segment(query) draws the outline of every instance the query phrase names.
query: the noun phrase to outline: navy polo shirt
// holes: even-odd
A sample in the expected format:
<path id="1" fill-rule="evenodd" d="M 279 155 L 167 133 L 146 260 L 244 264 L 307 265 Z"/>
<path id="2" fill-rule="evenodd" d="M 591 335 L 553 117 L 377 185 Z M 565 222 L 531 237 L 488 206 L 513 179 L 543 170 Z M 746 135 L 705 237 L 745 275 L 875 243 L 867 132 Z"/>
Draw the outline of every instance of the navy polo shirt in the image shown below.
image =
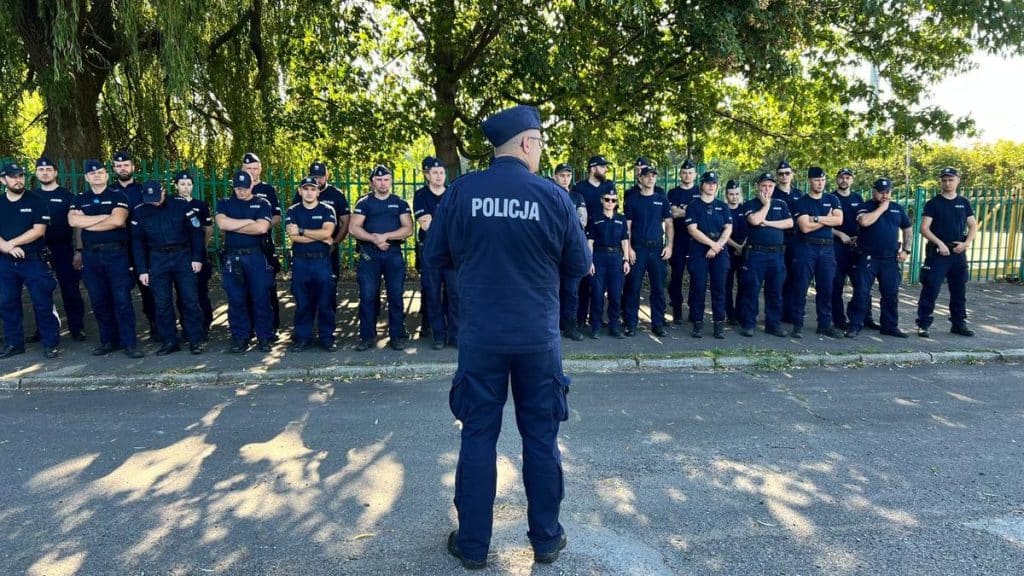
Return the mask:
<path id="1" fill-rule="evenodd" d="M 669 201 L 665 195 L 655 192 L 647 197 L 641 193 L 636 194 L 626 208 L 625 216 L 627 221 L 631 222 L 631 242 L 664 242 L 664 236 L 663 221 L 671 218 Z"/>
<path id="2" fill-rule="evenodd" d="M 862 253 L 876 257 L 894 257 L 898 252 L 902 229 L 910 227 L 911 223 L 903 207 L 895 202 L 890 202 L 888 211 L 880 216 L 873 225 L 866 227 L 861 226 L 859 231 L 857 244 Z M 873 200 L 864 202 L 857 215 L 870 213 L 877 209 L 879 203 Z"/>
<path id="3" fill-rule="evenodd" d="M 694 186 L 690 188 L 683 188 L 678 186 L 669 190 L 667 195 L 670 205 L 683 209 L 687 208 L 689 204 L 700 197 L 700 191 L 699 186 Z M 689 236 L 686 230 L 687 225 L 684 218 L 677 218 L 673 220 L 673 224 L 677 237 L 682 238 L 688 238 Z"/>
<path id="4" fill-rule="evenodd" d="M 244 219 L 272 221 L 272 208 L 268 201 L 254 196 L 244 201 L 233 194 L 229 197 L 217 203 L 217 213 L 235 219 Z M 232 231 L 224 232 L 224 247 L 228 250 L 234 249 L 261 248 L 263 235 L 251 235 Z"/>
<path id="5" fill-rule="evenodd" d="M 859 226 L 856 220 L 856 216 L 864 201 L 861 195 L 852 191 L 849 195 L 843 196 L 837 193 L 832 194 L 839 201 L 843 212 L 843 223 L 837 229 L 847 235 L 855 238 L 859 232 Z"/>
<path id="6" fill-rule="evenodd" d="M 377 198 L 375 194 L 371 193 L 357 200 L 352 213 L 365 216 L 363 227 L 366 232 L 381 234 L 392 232 L 401 227 L 400 215 L 405 214 L 411 214 L 411 210 L 407 202 L 391 192 L 385 199 Z M 369 252 L 376 253 L 382 252 L 370 242 L 360 241 L 361 248 Z M 402 241 L 392 241 L 393 244 L 400 244 Z"/>
<path id="7" fill-rule="evenodd" d="M 782 190 L 777 185 L 772 196 L 773 199 L 781 200 L 787 204 L 791 214 L 795 213 L 795 205 L 804 194 L 803 191 L 795 187 L 791 188 L 788 193 Z"/>
<path id="8" fill-rule="evenodd" d="M 188 203 L 194 214 L 199 221 L 202 228 L 210 227 L 214 224 L 209 205 L 206 201 L 194 198 L 192 198 Z M 201 244 L 203 260 L 206 259 L 207 253 L 204 234 Z"/>
<path id="9" fill-rule="evenodd" d="M 323 229 L 325 221 L 337 225 L 337 215 L 332 207 L 320 201 L 313 208 L 307 208 L 301 203 L 295 204 L 288 209 L 285 220 L 286 224 L 295 224 L 300 228 L 312 230 Z M 292 251 L 297 254 L 317 253 L 327 256 L 332 248 L 327 244 L 322 242 L 300 243 L 292 242 Z"/>
<path id="10" fill-rule="evenodd" d="M 48 208 L 42 198 L 34 194 L 26 192 L 18 200 L 13 202 L 9 200 L 6 193 L 0 193 L 0 237 L 6 240 L 11 240 L 30 230 L 37 224 L 49 225 L 51 219 Z M 45 235 L 21 247 L 25 253 L 38 253 L 45 245 Z"/>
<path id="11" fill-rule="evenodd" d="M 965 240 L 967 233 L 967 219 L 975 214 L 969 201 L 959 194 L 952 200 L 946 198 L 939 194 L 927 201 L 923 209 L 923 216 L 933 218 L 929 230 L 942 241 L 948 244 Z"/>
<path id="12" fill-rule="evenodd" d="M 50 220 L 45 237 L 46 243 L 53 245 L 66 245 L 72 242 L 73 230 L 68 223 L 68 213 L 74 200 L 74 195 L 63 187 L 57 187 L 55 190 L 47 191 L 37 188 L 32 192 L 42 199 L 48 208 Z"/>
<path id="13" fill-rule="evenodd" d="M 418 219 L 423 216 L 428 215 L 433 216 L 443 197 L 443 193 L 440 195 L 435 195 L 428 186 L 424 186 L 414 192 L 413 207 L 413 211 L 414 219 Z M 426 237 L 427 231 L 419 228 L 417 237 L 420 242 L 424 241 Z"/>
<path id="14" fill-rule="evenodd" d="M 743 203 L 734 208 L 730 209 L 733 221 L 733 228 L 729 238 L 738 244 L 742 244 L 746 241 L 748 234 L 748 224 L 744 214 Z"/>
<path id="15" fill-rule="evenodd" d="M 252 192 L 253 196 L 260 198 L 268 202 L 271 207 L 272 212 L 272 216 L 282 216 L 282 210 L 280 206 L 280 201 L 276 189 L 271 185 L 264 182 L 256 183 L 252 188 Z"/>
<path id="16" fill-rule="evenodd" d="M 115 181 L 110 187 L 123 193 L 127 199 L 130 215 L 132 214 L 137 206 L 142 203 L 142 185 L 133 181 L 132 183 L 125 185 L 115 179 Z"/>
<path id="17" fill-rule="evenodd" d="M 487 351 L 513 353 L 528 353 L 552 350 L 559 343 L 559 288 L 562 279 L 579 279 L 588 273 L 591 263 L 590 253 L 575 209 L 562 189 L 549 180 L 531 173 L 524 162 L 510 156 L 499 156 L 483 171 L 469 173 L 452 182 L 434 218 L 424 249 L 425 264 L 432 268 L 455 268 L 457 291 L 459 295 L 459 341 Z"/>
<path id="18" fill-rule="evenodd" d="M 351 214 L 350 206 L 346 197 L 342 192 L 332 185 L 329 185 L 320 190 L 318 197 L 319 202 L 328 206 L 334 210 L 336 224 L 340 224 L 340 218 Z M 301 204 L 302 200 L 300 195 L 297 191 L 292 200 L 292 205 Z M 336 230 L 335 237 L 339 234 L 338 228 Z"/>
<path id="19" fill-rule="evenodd" d="M 604 194 L 616 194 L 614 183 L 610 181 L 606 181 L 597 186 L 592 185 L 587 178 L 576 183 L 571 190 L 576 192 L 582 196 L 586 205 L 589 221 L 600 215 L 603 211 L 601 199 Z"/>
<path id="20" fill-rule="evenodd" d="M 623 213 L 625 210 L 625 206 L 634 198 L 639 194 L 640 190 L 639 184 L 635 184 L 624 192 L 623 203 Z M 654 189 L 655 193 L 665 194 L 665 191 L 662 187 L 655 185 Z"/>
<path id="21" fill-rule="evenodd" d="M 697 198 L 689 203 L 686 208 L 685 225 L 688 229 L 691 224 L 696 224 L 698 230 L 711 237 L 720 236 L 727 224 L 732 224 L 732 213 L 727 204 L 716 198 L 707 204 L 702 198 Z"/>
<path id="22" fill-rule="evenodd" d="M 811 218 L 815 216 L 822 217 L 831 215 L 832 211 L 842 209 L 840 202 L 836 197 L 828 193 L 823 193 L 820 198 L 816 199 L 812 198 L 808 193 L 803 196 L 795 203 L 794 221 L 802 215 L 806 215 Z M 832 239 L 832 227 L 825 226 L 810 233 L 797 232 L 798 236 L 825 240 Z"/>
<path id="23" fill-rule="evenodd" d="M 621 214 L 615 212 L 611 218 L 602 214 L 595 220 L 588 224 L 586 231 L 586 235 L 589 240 L 594 240 L 594 247 L 612 247 L 621 248 L 621 241 L 628 238 L 628 232 L 625 217 Z"/>
<path id="24" fill-rule="evenodd" d="M 752 226 L 747 220 L 748 228 L 747 240 L 749 244 L 764 246 L 781 246 L 784 242 L 784 231 L 773 227 L 763 226 Z M 787 205 L 784 201 L 772 198 L 765 221 L 777 221 L 791 218 L 791 214 Z M 764 206 L 759 198 L 755 198 L 743 204 L 741 208 L 745 220 L 752 214 L 759 212 Z"/>
<path id="25" fill-rule="evenodd" d="M 166 246 L 187 245 L 193 262 L 203 262 L 203 250 L 202 223 L 188 201 L 176 196 L 168 196 L 160 206 L 149 203 L 142 203 L 136 207 L 131 223 L 132 255 L 137 272 L 141 274 L 149 271 L 152 258 L 152 249 Z"/>
<path id="26" fill-rule="evenodd" d="M 101 194 L 96 194 L 89 189 L 75 197 L 72 209 L 81 210 L 86 216 L 107 215 L 112 213 L 115 208 L 123 208 L 130 211 L 128 200 L 123 192 L 107 187 Z M 129 234 L 126 227 L 97 232 L 86 230 L 82 231 L 82 241 L 85 249 L 97 244 L 116 243 L 128 244 L 129 240 Z"/>

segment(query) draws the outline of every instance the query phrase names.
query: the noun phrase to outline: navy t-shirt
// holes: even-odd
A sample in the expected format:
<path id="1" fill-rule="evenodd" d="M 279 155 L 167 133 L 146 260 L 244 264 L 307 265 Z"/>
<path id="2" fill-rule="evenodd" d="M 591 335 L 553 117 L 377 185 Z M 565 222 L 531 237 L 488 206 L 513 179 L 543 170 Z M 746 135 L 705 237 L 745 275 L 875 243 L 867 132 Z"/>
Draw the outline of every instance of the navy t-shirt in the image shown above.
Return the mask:
<path id="1" fill-rule="evenodd" d="M 613 182 L 609 181 L 605 181 L 598 186 L 593 186 L 587 178 L 576 183 L 571 190 L 580 194 L 584 200 L 587 209 L 588 217 L 588 221 L 600 216 L 603 211 L 601 198 L 606 194 L 615 194 L 615 187 Z"/>
<path id="2" fill-rule="evenodd" d="M 47 191 L 37 188 L 32 192 L 42 199 L 48 208 L 50 219 L 45 236 L 46 243 L 53 245 L 70 245 L 73 237 L 73 230 L 68 223 L 68 213 L 74 200 L 74 195 L 63 187 L 57 187 L 55 190 Z"/>
<path id="3" fill-rule="evenodd" d="M 781 246 L 784 242 L 784 231 L 776 228 L 765 226 L 753 226 L 747 221 L 747 236 L 749 245 L 772 246 Z M 790 219 L 791 214 L 787 205 L 784 201 L 772 198 L 765 221 L 776 221 Z M 759 212 L 764 206 L 759 198 L 755 198 L 743 204 L 741 209 L 745 220 L 752 214 Z"/>
<path id="4" fill-rule="evenodd" d="M 222 214 L 230 218 L 236 219 L 265 220 L 271 223 L 273 211 L 269 202 L 254 195 L 248 200 L 242 200 L 233 194 L 229 198 L 219 201 L 217 205 L 217 214 Z M 238 249 L 261 248 L 263 235 L 253 235 L 230 231 L 224 233 L 224 246 L 226 250 Z"/>
<path id="5" fill-rule="evenodd" d="M 610 247 L 621 248 L 621 241 L 628 238 L 628 232 L 625 217 L 621 214 L 615 212 L 611 218 L 602 214 L 595 220 L 588 224 L 586 231 L 587 238 L 594 241 L 594 247 Z"/>
<path id="6" fill-rule="evenodd" d="M 822 217 L 831 215 L 832 211 L 842 209 L 840 202 L 836 197 L 828 193 L 823 193 L 820 198 L 816 199 L 807 194 L 801 197 L 795 204 L 795 212 L 793 213 L 794 223 L 802 215 L 806 215 L 813 219 L 814 216 Z M 832 227 L 828 226 L 823 227 L 810 233 L 797 232 L 799 237 L 804 237 L 827 240 L 832 239 Z"/>
<path id="7" fill-rule="evenodd" d="M 128 204 L 130 217 L 137 206 L 142 203 L 142 185 L 134 181 L 126 185 L 117 180 L 109 187 L 115 190 L 122 192 L 125 196 Z"/>
<path id="8" fill-rule="evenodd" d="M 625 212 L 626 220 L 631 223 L 631 242 L 663 242 L 664 238 L 663 221 L 671 218 L 670 205 L 665 195 L 655 192 L 647 197 L 641 193 L 634 195 Z"/>
<path id="9" fill-rule="evenodd" d="M 123 192 L 109 187 L 99 194 L 94 193 L 89 189 L 75 197 L 72 209 L 81 210 L 86 216 L 108 215 L 112 213 L 115 208 L 123 208 L 130 211 L 128 200 Z M 127 245 L 129 241 L 129 233 L 126 227 L 110 230 L 97 232 L 97 231 L 82 230 L 82 241 L 85 248 L 98 244 L 115 243 L 121 243 Z"/>
<path id="10" fill-rule="evenodd" d="M 48 208 L 42 198 L 29 192 L 24 192 L 19 200 L 13 202 L 9 200 L 6 193 L 0 193 L 0 237 L 9 241 L 32 229 L 37 224 L 49 225 L 51 219 Z M 25 253 L 37 253 L 45 246 L 45 232 L 44 235 L 29 243 L 20 246 Z"/>
<path id="11" fill-rule="evenodd" d="M 319 201 L 313 208 L 307 208 L 301 202 L 290 207 L 286 212 L 285 224 L 295 224 L 300 228 L 312 230 L 323 229 L 325 221 L 337 225 L 337 218 L 334 210 L 331 206 Z M 292 251 L 297 254 L 316 253 L 326 255 L 330 254 L 331 246 L 323 242 L 298 243 L 292 242 Z"/>
<path id="12" fill-rule="evenodd" d="M 683 188 L 678 186 L 669 190 L 667 197 L 671 206 L 673 206 L 684 209 L 692 202 L 700 197 L 700 190 L 698 186 L 694 186 L 690 188 Z M 684 218 L 674 218 L 673 223 L 676 241 L 690 238 L 687 230 L 687 226 Z"/>
<path id="13" fill-rule="evenodd" d="M 411 214 L 411 210 L 407 202 L 393 193 L 382 200 L 372 193 L 359 199 L 353 209 L 353 213 L 365 216 L 363 227 L 366 232 L 380 234 L 392 232 L 401 228 L 401 214 Z M 369 242 L 361 241 L 359 246 L 372 253 L 381 252 L 376 246 Z M 392 244 L 399 244 L 403 241 L 392 241 Z"/>
<path id="14" fill-rule="evenodd" d="M 624 192 L 622 211 L 624 212 L 627 204 L 640 193 L 640 188 L 639 184 L 634 184 Z M 662 187 L 655 185 L 654 188 L 655 193 L 666 194 L 664 189 Z"/>
<path id="15" fill-rule="evenodd" d="M 932 198 L 925 203 L 923 210 L 923 216 L 932 218 L 930 229 L 932 233 L 945 243 L 949 244 L 965 240 L 967 233 L 967 219 L 975 214 L 969 201 L 960 194 L 951 200 L 944 197 L 940 194 Z"/>
<path id="16" fill-rule="evenodd" d="M 265 182 L 256 183 L 252 188 L 252 195 L 267 201 L 271 208 L 272 216 L 282 216 L 282 211 L 278 194 L 275 188 L 271 185 Z"/>
<path id="17" fill-rule="evenodd" d="M 152 249 L 167 246 L 185 244 L 189 248 L 191 261 L 202 262 L 203 252 L 202 223 L 192 208 L 189 202 L 177 196 L 170 196 L 159 206 L 148 203 L 142 203 L 136 207 L 131 222 L 131 236 L 133 247 L 132 254 L 136 270 L 140 274 L 148 272 L 152 258 Z"/>
<path id="18" fill-rule="evenodd" d="M 333 209 L 335 214 L 335 223 L 340 225 L 340 217 L 351 214 L 350 207 L 347 199 L 342 192 L 332 185 L 328 185 L 319 191 L 318 200 L 321 204 L 325 204 Z M 302 200 L 300 194 L 296 192 L 292 200 L 291 205 L 301 204 Z M 340 229 L 336 228 L 335 237 L 340 233 Z"/>
<path id="19" fill-rule="evenodd" d="M 721 200 L 713 199 L 709 204 L 699 197 L 687 204 L 686 211 L 685 224 L 688 230 L 691 224 L 696 224 L 698 230 L 712 238 L 720 236 L 727 224 L 732 224 L 732 213 L 727 204 Z M 698 246 L 699 243 L 693 243 L 692 246 Z"/>
<path id="20" fill-rule="evenodd" d="M 413 217 L 418 220 L 421 217 L 427 215 L 433 216 L 439 203 L 443 197 L 443 193 L 439 195 L 434 194 L 428 186 L 424 186 L 414 192 L 413 207 Z M 427 231 L 419 228 L 417 237 L 420 242 L 424 241 L 426 237 Z"/>
<path id="21" fill-rule="evenodd" d="M 852 191 L 847 197 L 834 192 L 833 195 L 839 201 L 843 211 L 843 224 L 836 229 L 851 237 L 856 237 L 859 232 L 859 227 L 856 220 L 856 216 L 864 201 L 861 195 Z"/>
<path id="22" fill-rule="evenodd" d="M 729 238 L 738 244 L 742 244 L 746 241 L 748 233 L 748 224 L 744 214 L 743 203 L 734 208 L 730 209 L 733 221 L 733 228 Z"/>
<path id="23" fill-rule="evenodd" d="M 873 225 L 867 227 L 861 226 L 858 236 L 858 246 L 862 253 L 877 257 L 894 257 L 898 252 L 901 239 L 901 230 L 910 227 L 911 223 L 903 207 L 896 203 L 890 201 L 888 211 L 880 216 Z M 878 208 L 879 203 L 873 200 L 869 200 L 864 203 L 858 211 L 858 215 L 872 212 Z"/>

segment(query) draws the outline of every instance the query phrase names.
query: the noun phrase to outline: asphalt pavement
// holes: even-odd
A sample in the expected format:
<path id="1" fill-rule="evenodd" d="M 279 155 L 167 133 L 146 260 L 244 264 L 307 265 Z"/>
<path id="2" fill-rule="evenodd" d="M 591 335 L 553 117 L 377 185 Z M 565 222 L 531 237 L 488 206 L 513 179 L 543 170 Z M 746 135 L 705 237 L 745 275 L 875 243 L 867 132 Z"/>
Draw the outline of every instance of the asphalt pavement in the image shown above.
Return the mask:
<path id="1" fill-rule="evenodd" d="M 1024 567 L 1024 366 L 1008 364 L 710 373 L 686 371 L 624 375 L 575 375 L 570 400 L 571 416 L 561 433 L 567 487 L 562 516 L 570 544 L 556 565 L 534 566 L 527 541 L 519 443 L 510 409 L 499 446 L 499 483 L 494 540 L 486 574 L 675 575 L 1020 575 Z M 336 380 L 192 388 L 0 391 L 0 574 L 95 575 L 461 574 L 463 569 L 444 550 L 445 537 L 455 524 L 451 501 L 459 428 L 447 409 L 448 378 L 402 380 Z"/>

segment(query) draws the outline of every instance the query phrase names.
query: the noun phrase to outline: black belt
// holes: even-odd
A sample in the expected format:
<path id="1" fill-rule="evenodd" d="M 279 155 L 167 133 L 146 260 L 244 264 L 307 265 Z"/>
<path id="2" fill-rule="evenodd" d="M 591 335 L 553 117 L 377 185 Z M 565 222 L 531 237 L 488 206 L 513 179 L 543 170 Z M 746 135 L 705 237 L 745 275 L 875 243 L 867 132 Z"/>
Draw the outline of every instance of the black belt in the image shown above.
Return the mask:
<path id="1" fill-rule="evenodd" d="M 751 244 L 747 246 L 748 250 L 767 253 L 782 253 L 785 249 L 784 245 L 761 245 Z"/>
<path id="2" fill-rule="evenodd" d="M 834 240 L 830 238 L 831 239 L 826 239 L 810 237 L 801 237 L 801 241 L 808 244 L 820 246 L 830 246 L 834 244 Z"/>
<path id="3" fill-rule="evenodd" d="M 635 247 L 655 248 L 659 248 L 663 246 L 663 241 L 632 241 L 631 245 Z"/>
<path id="4" fill-rule="evenodd" d="M 599 246 L 595 245 L 594 250 L 596 252 L 619 253 L 621 253 L 621 246 Z"/>
<path id="5" fill-rule="evenodd" d="M 44 260 L 42 253 L 38 251 L 33 252 L 24 252 L 23 258 L 19 258 L 6 254 L 2 254 L 5 258 L 12 261 L 35 260 Z"/>
<path id="6" fill-rule="evenodd" d="M 253 247 L 247 248 L 231 248 L 225 250 L 225 254 L 229 256 L 238 256 L 256 254 L 262 254 L 263 252 L 261 248 Z"/>
<path id="7" fill-rule="evenodd" d="M 126 249 L 126 245 L 123 243 L 101 243 L 97 244 L 93 244 L 85 247 L 85 251 L 94 252 L 106 252 L 121 251 Z"/>
<path id="8" fill-rule="evenodd" d="M 189 246 L 186 244 L 176 244 L 172 245 L 169 245 L 157 247 L 153 247 L 153 251 L 161 253 L 173 253 L 185 250 Z"/>
<path id="9" fill-rule="evenodd" d="M 293 257 L 297 259 L 315 260 L 316 259 L 327 259 L 330 254 L 322 252 L 293 252 Z"/>
<path id="10" fill-rule="evenodd" d="M 719 240 L 721 236 L 721 233 L 715 234 L 713 234 L 705 233 L 705 237 L 706 236 L 710 239 L 715 240 Z"/>

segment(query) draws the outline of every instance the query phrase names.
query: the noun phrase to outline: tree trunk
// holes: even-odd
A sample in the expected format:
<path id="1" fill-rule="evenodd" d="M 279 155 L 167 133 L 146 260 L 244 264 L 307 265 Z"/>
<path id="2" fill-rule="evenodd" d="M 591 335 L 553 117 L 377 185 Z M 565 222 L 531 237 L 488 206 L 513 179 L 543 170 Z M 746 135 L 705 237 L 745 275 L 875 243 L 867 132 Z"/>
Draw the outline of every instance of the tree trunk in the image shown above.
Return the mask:
<path id="1" fill-rule="evenodd" d="M 98 102 L 103 85 L 108 73 L 88 70 L 75 75 L 71 80 L 68 95 L 48 94 L 44 87 L 43 97 L 47 105 L 46 128 L 47 133 L 44 154 L 54 159 L 64 159 L 73 162 L 72 166 L 78 166 L 82 160 L 92 158 L 103 159 Z"/>

